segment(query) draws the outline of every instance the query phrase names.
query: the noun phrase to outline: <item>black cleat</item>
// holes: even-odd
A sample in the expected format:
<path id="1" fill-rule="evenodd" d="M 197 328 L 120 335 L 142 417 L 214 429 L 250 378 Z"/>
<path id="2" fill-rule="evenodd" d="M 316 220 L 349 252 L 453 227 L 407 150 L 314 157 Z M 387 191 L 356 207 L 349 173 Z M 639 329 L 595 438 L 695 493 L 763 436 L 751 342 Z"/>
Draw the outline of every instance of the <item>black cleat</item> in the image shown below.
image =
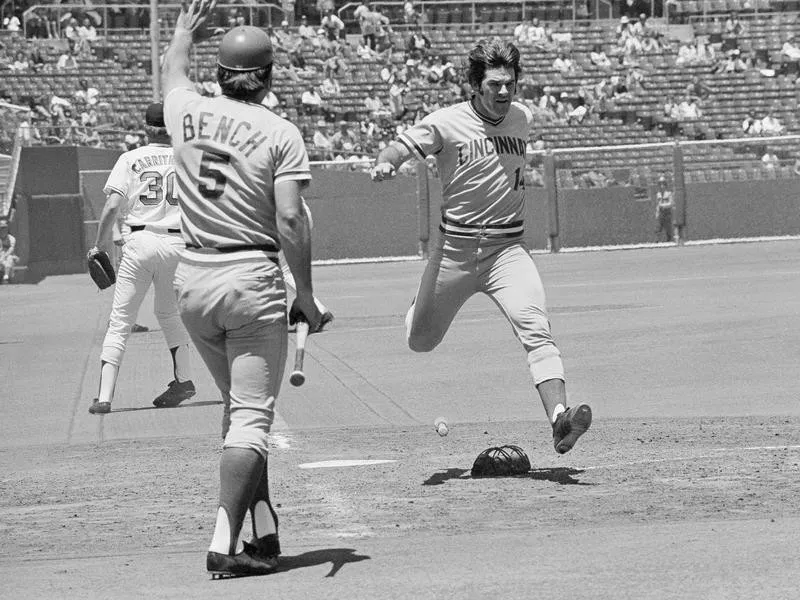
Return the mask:
<path id="1" fill-rule="evenodd" d="M 578 438 L 588 430 L 592 421 L 592 411 L 588 404 L 580 404 L 573 408 L 568 408 L 557 417 L 556 421 L 553 425 L 553 439 L 556 452 L 563 454 L 572 449 Z"/>
<path id="2" fill-rule="evenodd" d="M 207 570 L 214 579 L 260 575 L 268 574 L 275 571 L 278 565 L 278 557 L 274 556 L 268 558 L 261 556 L 257 547 L 245 542 L 243 551 L 235 556 L 208 551 L 207 556 Z"/>
<path id="3" fill-rule="evenodd" d="M 158 408 L 171 408 L 179 406 L 181 402 L 194 396 L 196 392 L 194 384 L 191 380 L 180 382 L 173 380 L 168 385 L 167 390 L 160 395 L 153 401 L 153 405 Z"/>
<path id="4" fill-rule="evenodd" d="M 89 408 L 89 412 L 92 414 L 106 414 L 110 413 L 111 409 L 111 402 L 100 402 L 96 397 Z"/>
<path id="5" fill-rule="evenodd" d="M 131 329 L 131 333 L 140 333 L 149 332 L 149 327 L 138 324 L 134 324 Z"/>

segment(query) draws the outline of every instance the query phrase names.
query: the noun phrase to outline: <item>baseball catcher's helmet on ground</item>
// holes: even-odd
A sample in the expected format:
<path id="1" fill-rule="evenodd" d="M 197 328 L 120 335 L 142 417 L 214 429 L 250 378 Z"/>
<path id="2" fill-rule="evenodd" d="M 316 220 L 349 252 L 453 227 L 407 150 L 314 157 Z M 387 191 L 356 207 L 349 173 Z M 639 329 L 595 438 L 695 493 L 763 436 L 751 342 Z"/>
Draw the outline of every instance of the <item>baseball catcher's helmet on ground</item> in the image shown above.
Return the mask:
<path id="1" fill-rule="evenodd" d="M 272 63 L 273 57 L 272 46 L 268 34 L 261 29 L 251 26 L 238 26 L 226 33 L 220 42 L 217 62 L 219 66 L 232 71 L 243 72 L 253 71 L 264 68 Z"/>
<path id="2" fill-rule="evenodd" d="M 515 445 L 506 445 L 498 447 L 494 447 L 484 450 L 475 460 L 471 472 L 472 477 L 484 477 L 518 475 L 524 474 L 530 471 L 531 465 L 527 456 L 521 448 Z"/>

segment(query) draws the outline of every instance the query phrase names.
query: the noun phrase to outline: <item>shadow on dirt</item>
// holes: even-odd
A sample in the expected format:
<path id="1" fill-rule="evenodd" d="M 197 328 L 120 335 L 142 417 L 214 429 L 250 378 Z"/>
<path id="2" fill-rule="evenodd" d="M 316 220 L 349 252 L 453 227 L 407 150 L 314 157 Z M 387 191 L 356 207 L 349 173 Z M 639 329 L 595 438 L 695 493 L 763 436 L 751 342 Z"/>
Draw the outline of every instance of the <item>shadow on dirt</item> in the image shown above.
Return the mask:
<path id="1" fill-rule="evenodd" d="M 592 485 L 594 484 L 584 483 L 574 477 L 583 473 L 583 470 L 563 467 L 556 468 L 534 469 L 527 473 L 516 475 L 502 475 L 481 477 L 478 479 L 516 478 L 521 479 L 530 479 L 544 481 L 548 481 L 562 485 Z M 473 479 L 473 477 L 464 477 L 464 475 L 470 473 L 470 469 L 451 468 L 444 471 L 435 473 L 422 483 L 422 485 L 440 485 L 451 479 Z"/>
<path id="2" fill-rule="evenodd" d="M 111 411 L 111 413 L 126 412 L 148 410 L 166 410 L 170 408 L 187 408 L 217 405 L 221 405 L 222 401 L 197 401 L 199 402 L 183 403 L 175 407 L 164 407 L 160 408 L 153 406 L 132 407 L 120 408 L 116 408 Z"/>
<path id="3" fill-rule="evenodd" d="M 456 479 L 461 478 L 462 475 L 469 472 L 469 469 L 452 468 L 445 471 L 435 473 L 422 483 L 422 485 L 440 485 L 451 479 Z"/>
<path id="4" fill-rule="evenodd" d="M 536 480 L 549 481 L 563 485 L 591 485 L 593 484 L 583 483 L 574 477 L 584 472 L 583 470 L 564 467 L 556 468 L 532 469 L 525 477 Z"/>
<path id="5" fill-rule="evenodd" d="M 321 565 L 327 563 L 331 563 L 331 569 L 326 575 L 326 577 L 334 577 L 345 564 L 358 562 L 371 559 L 370 556 L 357 554 L 356 550 L 348 548 L 328 548 L 330 549 L 317 550 L 308 552 L 294 556 L 281 555 L 279 566 L 276 572 L 283 572 L 301 568 L 311 567 Z"/>

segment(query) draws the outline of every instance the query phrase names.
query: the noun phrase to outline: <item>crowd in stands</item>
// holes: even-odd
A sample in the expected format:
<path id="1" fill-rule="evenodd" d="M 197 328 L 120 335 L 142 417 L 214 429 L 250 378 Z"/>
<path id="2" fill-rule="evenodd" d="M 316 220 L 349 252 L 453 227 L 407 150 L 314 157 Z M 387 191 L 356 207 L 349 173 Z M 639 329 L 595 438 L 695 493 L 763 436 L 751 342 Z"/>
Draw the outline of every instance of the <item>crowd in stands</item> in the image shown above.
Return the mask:
<path id="1" fill-rule="evenodd" d="M 468 98 L 472 92 L 458 63 L 463 57 L 450 57 L 437 50 L 423 24 L 426 18 L 411 1 L 404 4 L 403 23 L 392 23 L 376 4 L 363 0 L 353 13 L 359 35 L 346 37 L 347 28 L 329 0 L 317 2 L 319 14 L 314 23 L 304 14 L 293 27 L 286 21 L 267 29 L 276 51 L 275 80 L 292 81 L 292 91 L 274 91 L 264 101 L 272 110 L 299 123 L 313 160 L 356 161 L 369 159 L 401 132 L 440 107 Z M 714 77 L 720 74 L 750 72 L 772 78 L 783 66 L 769 63 L 769 57 L 754 50 L 742 55 L 736 40 L 747 33 L 747 26 L 734 12 L 718 22 L 718 30 L 708 36 L 694 36 L 678 41 L 665 35 L 632 0 L 626 0 L 627 10 L 607 37 L 587 51 L 577 49 L 571 33 L 561 22 L 547 23 L 534 15 L 512 29 L 515 43 L 530 56 L 552 56 L 551 72 L 580 83 L 567 89 L 554 85 L 547 76 L 528 68 L 519 82 L 518 98 L 532 110 L 536 124 L 572 127 L 599 122 L 617 104 L 648 95 L 658 71 L 655 60 L 668 55 L 677 67 L 704 67 L 704 72 L 663 100 L 663 110 L 655 118 L 656 124 L 673 135 L 692 130 L 692 136 L 717 137 L 702 121 L 706 111 L 716 100 Z M 145 142 L 141 114 L 115 111 L 93 84 L 84 79 L 75 94 L 53 94 L 29 99 L 30 112 L 18 117 L 24 143 L 114 144 L 127 150 Z M 0 48 L 0 67 L 16 73 L 79 72 L 80 61 L 100 52 L 127 70 L 143 67 L 139 57 L 118 46 L 109 54 L 99 33 L 99 15 L 90 11 L 53 23 L 46 14 L 32 16 L 24 29 L 31 41 L 24 50 Z M 363 87 L 363 102 L 358 111 L 347 110 L 338 102 L 355 60 L 373 64 L 380 78 Z M 777 135 L 788 130 L 773 113 L 741 115 L 743 136 Z M 220 94 L 212 65 L 196 70 L 197 88 L 204 95 Z M 58 38 L 67 43 L 55 62 L 44 57 L 35 38 Z M 800 48 L 790 36 L 780 49 L 786 63 L 800 63 Z M 244 12 L 228 10 L 218 18 L 223 28 L 248 22 Z M 146 28 L 148 20 L 137 13 L 127 13 L 128 22 Z M 531 138 L 531 150 L 547 147 L 542 135 Z M 10 31 L 20 31 L 19 19 L 9 19 L 5 26 Z M 125 132 L 115 136 L 100 135 L 105 131 Z M 0 142 L 9 143 L 8 131 Z"/>

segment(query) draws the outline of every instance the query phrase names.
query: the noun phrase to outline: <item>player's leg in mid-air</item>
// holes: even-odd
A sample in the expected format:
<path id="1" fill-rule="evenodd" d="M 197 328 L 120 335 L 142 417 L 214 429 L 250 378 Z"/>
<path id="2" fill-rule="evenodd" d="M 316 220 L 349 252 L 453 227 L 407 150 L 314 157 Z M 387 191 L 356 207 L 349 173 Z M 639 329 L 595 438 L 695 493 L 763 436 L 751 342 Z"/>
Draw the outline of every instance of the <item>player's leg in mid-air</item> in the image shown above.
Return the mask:
<path id="1" fill-rule="evenodd" d="M 592 415 L 591 408 L 586 404 L 579 404 L 572 408 L 568 407 L 563 366 L 561 355 L 553 339 L 547 314 L 545 293 L 539 273 L 529 252 L 523 243 L 484 246 L 485 255 L 480 268 L 481 289 L 497 304 L 511 324 L 514 332 L 526 351 L 531 375 L 553 429 L 554 447 L 558 453 L 568 452 L 591 425 Z"/>
<path id="2" fill-rule="evenodd" d="M 182 402 L 194 396 L 196 392 L 192 379 L 191 356 L 189 344 L 189 336 L 181 320 L 178 310 L 173 284 L 176 269 L 179 259 L 179 252 L 186 246 L 180 235 L 169 235 L 147 234 L 153 237 L 160 258 L 154 273 L 154 311 L 160 326 L 171 355 L 173 366 L 173 380 L 168 383 L 168 388 L 153 401 L 153 405 L 159 408 L 166 408 L 178 406 Z"/>
<path id="3" fill-rule="evenodd" d="M 220 391 L 225 407 L 223 419 L 223 450 L 220 468 L 220 496 L 215 527 L 207 559 L 209 571 L 213 574 L 238 572 L 259 573 L 275 567 L 280 550 L 277 516 L 271 504 L 269 493 L 267 437 L 274 418 L 274 409 L 284 370 L 287 352 L 285 297 L 280 288 L 263 282 L 279 277 L 277 265 L 263 262 L 233 265 L 227 268 L 198 266 L 184 262 L 179 265 L 175 279 L 180 313 L 197 351 L 206 365 Z M 241 536 L 244 520 L 249 513 L 254 541 L 246 543 Z M 254 273 L 261 276 L 251 285 L 241 285 Z"/>
<path id="4" fill-rule="evenodd" d="M 110 412 L 119 370 L 126 347 L 127 341 L 140 307 L 153 280 L 154 266 L 158 259 L 146 237 L 136 234 L 131 236 L 123 248 L 123 256 L 119 267 L 108 328 L 103 343 L 101 354 L 101 370 L 98 397 L 94 399 L 89 409 L 91 414 L 104 414 Z"/>
<path id="5" fill-rule="evenodd" d="M 421 279 L 417 294 L 406 316 L 406 332 L 408 345 L 414 352 L 427 352 L 432 350 L 441 342 L 457 313 L 469 297 L 477 291 L 475 273 L 477 240 L 441 236 L 437 244 L 432 251 Z"/>

